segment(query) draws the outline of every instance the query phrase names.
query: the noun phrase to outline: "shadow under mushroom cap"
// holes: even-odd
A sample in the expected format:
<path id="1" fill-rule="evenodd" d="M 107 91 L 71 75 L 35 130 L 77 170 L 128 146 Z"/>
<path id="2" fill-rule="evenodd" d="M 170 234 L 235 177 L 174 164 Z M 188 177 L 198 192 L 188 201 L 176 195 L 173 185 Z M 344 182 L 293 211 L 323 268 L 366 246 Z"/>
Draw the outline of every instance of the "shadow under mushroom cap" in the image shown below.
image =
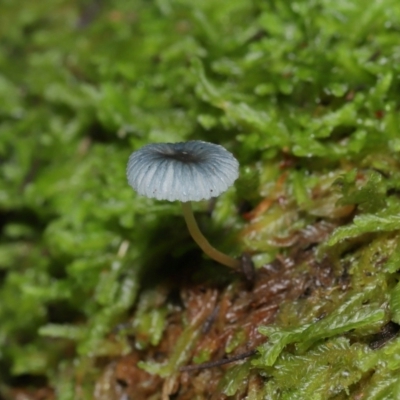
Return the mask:
<path id="1" fill-rule="evenodd" d="M 222 146 L 201 141 L 189 141 L 189 142 L 149 144 L 130 155 L 127 167 L 127 175 L 128 183 L 141 195 L 151 198 L 173 201 L 178 200 L 183 202 L 192 201 L 197 201 L 217 196 L 227 190 L 238 177 L 239 162 Z"/>

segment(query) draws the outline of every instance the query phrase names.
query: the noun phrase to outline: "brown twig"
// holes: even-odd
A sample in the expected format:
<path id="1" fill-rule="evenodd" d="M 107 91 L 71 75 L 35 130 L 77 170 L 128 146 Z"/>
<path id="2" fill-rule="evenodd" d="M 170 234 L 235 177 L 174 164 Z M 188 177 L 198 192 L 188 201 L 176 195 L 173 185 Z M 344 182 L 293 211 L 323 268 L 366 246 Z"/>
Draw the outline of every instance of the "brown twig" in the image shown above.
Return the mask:
<path id="1" fill-rule="evenodd" d="M 244 359 L 252 356 L 256 354 L 256 350 L 252 350 L 232 357 L 204 363 L 184 366 L 179 369 L 180 372 L 187 372 L 205 369 L 211 368 L 224 365 L 230 363 Z"/>

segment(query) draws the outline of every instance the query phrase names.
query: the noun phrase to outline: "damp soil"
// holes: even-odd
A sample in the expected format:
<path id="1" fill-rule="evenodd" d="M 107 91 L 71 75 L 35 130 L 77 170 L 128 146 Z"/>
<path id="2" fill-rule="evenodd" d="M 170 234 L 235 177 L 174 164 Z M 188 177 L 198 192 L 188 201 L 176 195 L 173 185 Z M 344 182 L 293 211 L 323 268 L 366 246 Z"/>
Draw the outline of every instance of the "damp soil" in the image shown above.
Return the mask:
<path id="1" fill-rule="evenodd" d="M 197 282 L 190 277 L 185 277 L 173 287 L 169 285 L 161 290 L 178 291 L 180 305 L 171 311 L 160 343 L 143 351 L 133 350 L 128 355 L 107 361 L 103 367 L 103 371 L 96 384 L 94 399 L 99 400 L 134 400 L 177 399 L 181 400 L 202 399 L 221 400 L 231 398 L 244 400 L 249 390 L 253 391 L 263 384 L 262 377 L 254 370 L 250 370 L 234 397 L 229 397 L 222 392 L 221 383 L 229 370 L 238 365 L 248 362 L 255 356 L 257 347 L 269 339 L 259 333 L 258 327 L 273 324 L 276 319 L 282 304 L 299 301 L 313 296 L 317 299 L 334 287 L 341 287 L 345 291 L 345 278 L 336 272 L 327 258 L 317 261 L 314 250 L 315 244 L 323 240 L 333 227 L 316 223 L 297 233 L 292 239 L 284 255 L 279 256 L 271 263 L 267 264 L 256 270 L 252 284 L 242 278 L 237 278 L 224 285 Z M 171 357 L 176 357 L 174 350 L 179 339 L 189 327 L 193 327 L 195 341 L 181 358 L 173 373 L 166 378 L 146 372 L 137 364 L 141 361 L 167 363 Z"/>

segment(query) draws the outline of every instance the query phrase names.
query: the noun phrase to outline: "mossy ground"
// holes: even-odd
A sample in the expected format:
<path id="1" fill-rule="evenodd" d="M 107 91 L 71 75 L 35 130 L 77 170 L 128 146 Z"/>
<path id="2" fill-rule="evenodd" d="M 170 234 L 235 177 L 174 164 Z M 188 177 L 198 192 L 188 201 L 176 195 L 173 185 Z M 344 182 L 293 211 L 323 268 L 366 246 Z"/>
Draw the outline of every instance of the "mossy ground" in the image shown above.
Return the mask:
<path id="1" fill-rule="evenodd" d="M 400 183 L 400 6 L 397 0 L 246 1 L 217 2 L 213 0 L 99 1 L 44 0 L 37 2 L 5 0 L 0 6 L 0 393 L 4 399 L 168 399 L 322 399 L 400 399 L 399 359 L 400 289 L 399 277 Z M 187 234 L 178 205 L 139 198 L 126 183 L 125 166 L 130 152 L 151 141 L 205 140 L 225 145 L 241 162 L 241 176 L 233 188 L 214 202 L 197 204 L 197 217 L 210 242 L 234 256 L 249 252 L 258 270 L 253 287 L 201 255 Z M 191 371 L 184 366 L 243 356 L 240 361 Z"/>

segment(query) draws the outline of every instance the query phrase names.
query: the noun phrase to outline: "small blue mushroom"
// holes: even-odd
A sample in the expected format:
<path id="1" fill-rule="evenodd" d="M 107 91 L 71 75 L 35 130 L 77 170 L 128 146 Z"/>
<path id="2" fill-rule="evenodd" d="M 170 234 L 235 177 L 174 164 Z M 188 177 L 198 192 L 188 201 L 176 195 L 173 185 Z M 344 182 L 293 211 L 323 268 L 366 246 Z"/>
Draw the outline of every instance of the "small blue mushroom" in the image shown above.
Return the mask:
<path id="1" fill-rule="evenodd" d="M 147 145 L 132 154 L 129 159 L 127 170 L 128 183 L 140 194 L 150 198 L 172 201 L 178 200 L 183 202 L 190 201 L 197 201 L 217 196 L 227 190 L 238 177 L 238 161 L 222 146 L 201 141 L 191 141 L 176 143 L 157 143 Z"/>
<path id="2" fill-rule="evenodd" d="M 202 141 L 190 141 L 175 143 L 158 143 L 146 145 L 130 155 L 127 167 L 127 176 L 128 182 L 138 194 L 159 200 L 178 201 L 182 202 L 183 211 L 189 231 L 194 239 L 206 254 L 217 261 L 229 267 L 237 268 L 241 265 L 239 261 L 220 252 L 210 245 L 199 229 L 194 217 L 190 202 L 209 199 L 218 196 L 229 188 L 238 177 L 239 162 L 222 146 Z"/>

